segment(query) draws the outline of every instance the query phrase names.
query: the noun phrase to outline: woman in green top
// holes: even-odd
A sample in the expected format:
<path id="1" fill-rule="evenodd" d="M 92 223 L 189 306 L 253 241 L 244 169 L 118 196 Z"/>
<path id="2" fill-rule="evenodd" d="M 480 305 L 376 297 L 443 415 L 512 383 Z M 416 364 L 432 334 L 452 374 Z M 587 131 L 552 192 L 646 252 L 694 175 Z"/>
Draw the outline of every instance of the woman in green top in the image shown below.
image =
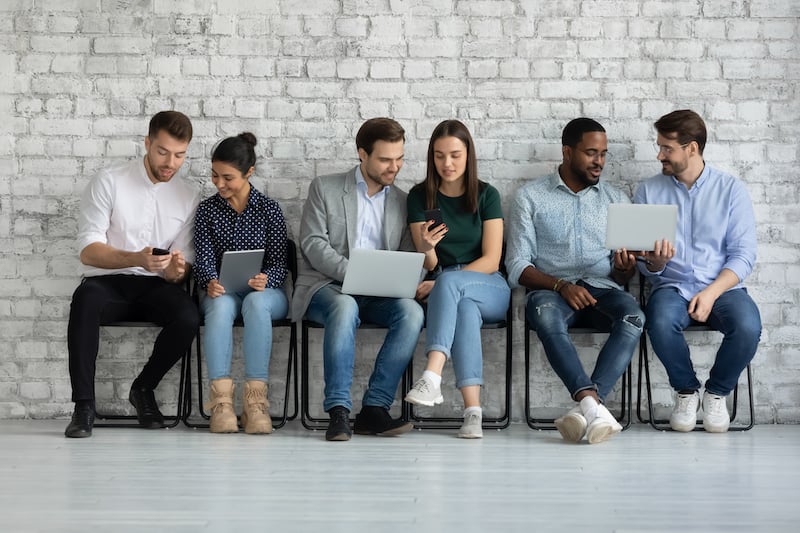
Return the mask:
<path id="1" fill-rule="evenodd" d="M 482 382 L 482 351 L 480 329 L 484 320 L 494 322 L 502 320 L 506 314 L 510 298 L 510 289 L 499 270 L 503 239 L 503 218 L 499 193 L 494 187 L 478 179 L 474 142 L 466 126 L 457 120 L 446 120 L 434 129 L 429 143 L 426 179 L 413 187 L 408 196 L 408 221 L 416 249 L 425 254 L 425 268 L 435 274 L 435 281 L 425 281 L 418 290 L 417 299 L 427 300 L 426 349 L 428 360 L 425 372 L 405 397 L 406 401 L 420 405 L 432 406 L 442 402 L 441 377 L 446 360 L 452 358 L 457 387 L 461 390 L 465 406 L 464 423 L 457 434 L 463 438 L 482 438 L 482 413 L 480 405 L 480 386 Z M 434 209 L 440 209 L 442 223 L 437 225 L 425 212 Z"/>

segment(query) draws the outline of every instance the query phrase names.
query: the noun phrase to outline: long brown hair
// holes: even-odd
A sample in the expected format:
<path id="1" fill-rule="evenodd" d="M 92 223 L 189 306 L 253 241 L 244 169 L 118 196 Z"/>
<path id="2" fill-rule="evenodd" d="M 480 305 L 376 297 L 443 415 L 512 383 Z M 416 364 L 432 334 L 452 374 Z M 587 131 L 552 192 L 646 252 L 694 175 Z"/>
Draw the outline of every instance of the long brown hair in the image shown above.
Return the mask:
<path id="1" fill-rule="evenodd" d="M 467 151 L 467 161 L 464 175 L 465 179 L 465 197 L 464 208 L 468 213 L 477 213 L 479 192 L 483 184 L 478 180 L 477 163 L 474 141 L 467 127 L 461 122 L 457 120 L 445 120 L 437 125 L 433 131 L 429 143 L 427 157 L 427 171 L 425 181 L 418 186 L 424 187 L 426 200 L 426 209 L 432 209 L 436 207 L 436 198 L 441 179 L 436 169 L 434 158 L 434 144 L 436 140 L 446 137 L 455 137 L 463 142 Z"/>

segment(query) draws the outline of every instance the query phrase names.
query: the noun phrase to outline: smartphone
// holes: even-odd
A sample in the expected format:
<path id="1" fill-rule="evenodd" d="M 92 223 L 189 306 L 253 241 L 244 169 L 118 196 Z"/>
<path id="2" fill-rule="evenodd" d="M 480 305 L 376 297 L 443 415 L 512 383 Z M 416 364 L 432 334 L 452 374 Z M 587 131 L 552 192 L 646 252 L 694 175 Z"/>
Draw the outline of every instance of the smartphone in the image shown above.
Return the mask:
<path id="1" fill-rule="evenodd" d="M 439 208 L 434 208 L 436 209 L 427 210 L 426 209 L 424 213 L 426 221 L 431 220 L 435 221 L 430 225 L 428 227 L 428 231 L 430 231 L 444 223 L 441 211 Z"/>
<path id="2" fill-rule="evenodd" d="M 170 251 L 166 249 L 158 248 L 153 248 L 152 251 L 152 255 L 169 255 Z"/>

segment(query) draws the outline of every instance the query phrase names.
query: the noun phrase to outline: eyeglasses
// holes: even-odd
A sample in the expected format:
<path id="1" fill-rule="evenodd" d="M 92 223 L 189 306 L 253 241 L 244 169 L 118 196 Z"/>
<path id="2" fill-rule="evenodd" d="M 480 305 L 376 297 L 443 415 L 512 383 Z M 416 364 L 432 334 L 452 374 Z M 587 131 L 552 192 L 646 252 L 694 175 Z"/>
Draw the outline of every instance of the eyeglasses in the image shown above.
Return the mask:
<path id="1" fill-rule="evenodd" d="M 677 147 L 675 147 L 664 145 L 659 145 L 655 142 L 653 146 L 657 154 L 663 153 L 668 156 L 672 154 L 673 152 L 679 148 L 684 148 L 689 145 L 692 141 L 683 144 L 681 144 Z"/>

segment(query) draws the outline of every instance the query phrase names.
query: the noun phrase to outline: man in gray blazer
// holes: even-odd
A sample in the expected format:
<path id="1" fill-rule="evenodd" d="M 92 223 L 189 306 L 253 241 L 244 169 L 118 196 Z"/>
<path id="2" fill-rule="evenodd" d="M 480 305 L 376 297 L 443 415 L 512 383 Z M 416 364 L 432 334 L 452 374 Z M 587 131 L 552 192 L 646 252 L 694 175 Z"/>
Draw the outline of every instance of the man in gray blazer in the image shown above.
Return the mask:
<path id="1" fill-rule="evenodd" d="M 325 384 L 324 410 L 331 416 L 325 439 L 332 441 L 350 440 L 349 414 L 352 408 L 350 393 L 354 363 L 356 330 L 362 321 L 388 327 L 388 332 L 377 356 L 354 428 L 357 434 L 393 436 L 411 431 L 413 424 L 393 419 L 389 413 L 401 377 L 412 357 L 424 320 L 422 307 L 413 299 L 385 298 L 342 294 L 341 289 L 351 249 L 358 248 L 414 250 L 406 219 L 406 193 L 394 186 L 393 182 L 403 163 L 405 130 L 395 121 L 387 118 L 376 118 L 365 121 L 355 137 L 361 164 L 345 173 L 318 177 L 311 184 L 303 211 L 300 231 L 301 267 L 292 302 L 292 320 L 302 320 L 303 316 L 324 325 L 323 353 Z"/>

